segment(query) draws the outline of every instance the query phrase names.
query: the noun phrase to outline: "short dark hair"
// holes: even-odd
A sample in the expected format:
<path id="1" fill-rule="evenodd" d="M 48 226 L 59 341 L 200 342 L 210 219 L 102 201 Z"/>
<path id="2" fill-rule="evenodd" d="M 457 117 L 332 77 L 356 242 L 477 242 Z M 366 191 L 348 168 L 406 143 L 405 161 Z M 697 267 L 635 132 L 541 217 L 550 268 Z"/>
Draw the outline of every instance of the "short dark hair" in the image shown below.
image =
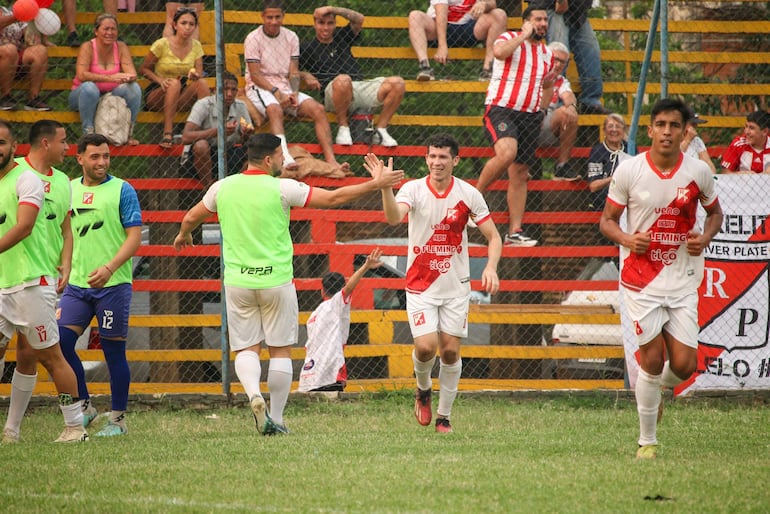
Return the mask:
<path id="1" fill-rule="evenodd" d="M 451 135 L 446 133 L 440 133 L 430 136 L 425 143 L 426 147 L 443 148 L 449 148 L 453 158 L 459 155 L 459 144 L 455 138 Z"/>
<path id="2" fill-rule="evenodd" d="M 332 296 L 341 290 L 342 290 L 345 285 L 346 281 L 344 276 L 337 272 L 330 272 L 325 274 L 322 278 L 322 287 L 324 292 L 326 296 Z"/>
<path id="3" fill-rule="evenodd" d="M 770 114 L 764 111 L 755 111 L 747 115 L 746 121 L 756 123 L 761 129 L 770 128 Z"/>
<path id="4" fill-rule="evenodd" d="M 683 125 L 685 124 L 693 117 L 694 113 L 682 100 L 675 98 L 662 98 L 653 105 L 651 113 L 651 121 L 654 121 L 658 114 L 664 112 L 677 111 L 681 113 Z"/>
<path id="5" fill-rule="evenodd" d="M 234 81 L 237 86 L 238 82 L 238 78 L 232 73 L 228 71 L 224 71 L 222 74 L 222 82 L 223 86 L 226 81 Z"/>
<path id="6" fill-rule="evenodd" d="M 42 119 L 34 123 L 30 128 L 28 138 L 28 143 L 32 146 L 36 146 L 40 144 L 43 138 L 48 137 L 54 137 L 58 128 L 65 128 L 63 124 L 55 120 L 47 119 Z"/>
<path id="7" fill-rule="evenodd" d="M 6 128 L 9 133 L 12 141 L 15 140 L 15 135 L 12 126 L 8 121 L 4 119 L 0 119 L 0 127 Z"/>
<path id="8" fill-rule="evenodd" d="M 103 144 L 109 144 L 109 140 L 103 135 L 98 133 L 89 133 L 91 134 L 86 134 L 78 141 L 77 150 L 79 154 L 81 154 L 86 151 L 86 150 L 89 145 L 96 146 L 100 146 Z"/>
<path id="9" fill-rule="evenodd" d="M 283 4 L 283 0 L 263 0 L 263 4 L 262 11 L 263 12 L 268 9 L 274 8 L 275 9 L 279 9 L 283 12 L 285 9 Z"/>
<path id="10" fill-rule="evenodd" d="M 281 139 L 272 134 L 266 133 L 261 133 L 250 136 L 246 144 L 247 150 L 248 161 L 254 163 L 258 163 L 265 157 L 274 153 L 277 148 L 281 145 Z"/>
<path id="11" fill-rule="evenodd" d="M 533 0 L 529 2 L 529 3 L 526 9 L 522 13 L 522 19 L 527 20 L 529 19 L 533 11 L 540 10 L 548 10 L 548 4 L 553 2 L 547 2 L 540 0 Z"/>

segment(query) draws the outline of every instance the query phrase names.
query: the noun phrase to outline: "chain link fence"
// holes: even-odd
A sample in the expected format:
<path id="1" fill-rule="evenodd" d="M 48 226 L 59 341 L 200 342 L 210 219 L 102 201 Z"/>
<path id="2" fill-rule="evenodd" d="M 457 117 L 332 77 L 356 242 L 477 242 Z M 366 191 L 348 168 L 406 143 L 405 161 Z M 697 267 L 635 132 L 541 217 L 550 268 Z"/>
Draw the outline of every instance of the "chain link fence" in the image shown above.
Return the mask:
<path id="1" fill-rule="evenodd" d="M 617 281 L 617 250 L 597 231 L 598 211 L 591 209 L 587 183 L 552 181 L 556 149 L 540 148 L 540 164 L 532 169 L 524 223 L 529 234 L 540 242 L 535 248 L 506 248 L 499 268 L 502 290 L 492 297 L 475 292 L 469 337 L 464 350 L 464 386 L 520 386 L 517 379 L 552 387 L 551 380 L 611 380 L 602 384 L 621 384 L 624 373 Z M 180 142 L 189 107 L 174 113 L 171 149 L 158 146 L 164 137 L 163 114 L 142 109 L 133 133 L 140 145 L 113 148 L 112 173 L 132 182 L 138 190 L 146 221 L 143 245 L 135 260 L 135 282 L 129 350 L 175 350 L 167 355 L 132 354 L 134 391 L 146 382 L 162 392 L 164 383 L 209 384 L 213 391 L 235 378 L 221 360 L 218 227 L 209 223 L 196 233 L 196 248 L 180 256 L 170 248 L 183 213 L 201 199 L 203 192 L 194 165 L 181 163 L 184 150 Z M 411 338 L 405 316 L 386 313 L 405 309 L 406 224 L 393 228 L 384 224 L 379 195 L 372 195 L 336 211 L 293 211 L 291 231 L 295 246 L 295 270 L 302 323 L 320 301 L 320 277 L 328 270 L 350 275 L 374 246 L 385 248 L 386 266 L 367 275 L 354 295 L 354 311 L 348 350 L 349 379 L 381 387 L 411 376 Z M 367 15 L 361 37 L 353 46 L 366 78 L 395 75 L 406 79 L 406 94 L 388 130 L 400 144 L 396 149 L 372 148 L 384 156 L 392 155 L 410 178 L 426 174 L 421 145 L 428 135 L 440 131 L 452 133 L 464 147 L 456 176 L 475 181 L 491 152 L 481 121 L 486 84 L 477 80 L 484 49 L 450 49 L 448 64 L 435 67 L 436 81 L 416 82 L 418 65 L 408 39 L 407 16 L 412 9 L 426 10 L 428 0 L 398 0 L 386 3 L 349 0 L 339 4 Z M 741 130 L 749 111 L 766 110 L 770 73 L 768 27 L 770 12 L 767 2 L 670 2 L 668 95 L 682 96 L 708 123 L 697 128 L 718 170 L 720 152 Z M 630 122 L 648 29 L 651 2 L 603 1 L 591 11 L 591 22 L 602 47 L 603 104 Z M 42 93 L 52 112 L 10 111 L 1 115 L 11 120 L 22 143 L 31 122 L 47 117 L 64 121 L 71 144 L 83 133 L 78 114 L 69 109 L 68 97 L 78 49 L 67 46 L 68 30 L 64 22 L 48 51 L 48 67 Z M 128 44 L 137 70 L 164 28 L 165 4 L 157 1 L 141 1 L 132 11 L 119 13 L 119 36 Z M 224 67 L 244 84 L 243 39 L 262 22 L 254 1 L 229 0 L 224 13 Z M 604 139 L 604 115 L 580 115 L 578 134 L 570 163 L 574 169 L 585 170 L 590 148 Z M 206 2 L 200 29 L 204 78 L 212 89 L 217 69 L 213 4 Z M 314 38 L 312 14 L 318 3 L 287 0 L 285 24 L 303 41 Z M 642 148 L 649 144 L 645 129 L 649 108 L 660 95 L 660 56 L 656 53 L 651 64 L 636 144 Z M 311 178 L 310 183 L 326 187 L 363 179 L 363 146 L 335 147 L 338 162 L 348 162 L 355 176 L 347 179 Z M 306 120 L 286 119 L 287 140 L 319 152 L 313 124 Z M 508 221 L 505 182 L 495 183 L 485 196 L 502 232 Z M 93 37 L 93 21 L 102 4 L 78 1 L 77 36 L 83 42 Z M 486 254 L 480 233 L 470 228 L 472 288 L 480 291 L 479 281 Z M 509 15 L 508 28 L 519 29 L 521 4 L 510 0 L 497 2 Z M 542 347 L 589 347 L 582 354 L 542 354 Z M 303 360 L 304 326 L 294 356 L 296 377 Z M 13 96 L 21 101 L 30 83 L 27 78 L 14 83 Z M 94 361 L 92 379 L 107 382 L 106 366 Z M 75 159 L 69 156 L 61 168 L 74 178 L 80 172 Z M 571 64 L 567 73 L 578 92 L 580 79 Z M 765 220 L 766 209 L 754 220 L 753 230 Z M 319 92 L 305 91 L 322 103 Z M 150 82 L 139 76 L 144 91 Z M 331 115 L 332 134 L 338 129 Z"/>

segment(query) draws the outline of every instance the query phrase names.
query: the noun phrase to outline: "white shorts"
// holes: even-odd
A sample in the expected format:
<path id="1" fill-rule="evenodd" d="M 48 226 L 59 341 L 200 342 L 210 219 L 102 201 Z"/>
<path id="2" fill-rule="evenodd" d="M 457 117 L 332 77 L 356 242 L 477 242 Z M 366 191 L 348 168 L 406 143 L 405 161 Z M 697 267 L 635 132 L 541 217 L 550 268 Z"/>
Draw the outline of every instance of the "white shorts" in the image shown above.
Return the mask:
<path id="1" fill-rule="evenodd" d="M 298 337 L 298 303 L 294 284 L 290 282 L 282 286 L 266 289 L 249 289 L 225 285 L 227 319 L 231 351 L 239 351 L 258 344 L 263 341 L 269 346 L 282 347 L 294 345 Z"/>
<path id="2" fill-rule="evenodd" d="M 378 100 L 378 92 L 386 77 L 378 77 L 370 80 L 352 81 L 353 98 L 348 110 L 349 114 L 360 109 L 374 109 L 382 106 L 382 102 Z M 326 112 L 335 112 L 332 96 L 333 90 L 333 81 L 326 86 L 324 93 L 324 104 Z"/>
<path id="3" fill-rule="evenodd" d="M 269 90 L 262 89 L 256 86 L 252 86 L 246 90 L 246 95 L 262 116 L 266 116 L 266 108 L 271 105 L 280 103 Z M 308 100 L 312 100 L 312 97 L 301 92 L 297 92 L 297 101 L 299 105 Z M 283 109 L 285 114 L 297 117 L 297 108 L 295 107 Z M 286 94 L 290 94 L 290 92 L 283 92 Z"/>
<path id="4" fill-rule="evenodd" d="M 623 292 L 626 309 L 632 321 L 632 327 L 635 332 L 639 346 L 646 344 L 663 331 L 669 334 L 687 346 L 693 348 L 697 348 L 699 331 L 698 316 L 698 296 L 697 292 L 681 296 L 654 296 L 629 290 L 624 288 Z"/>
<path id="5" fill-rule="evenodd" d="M 59 341 L 59 333 L 56 318 L 56 304 L 57 294 L 55 285 L 34 285 L 6 294 L 0 294 L 0 347 L 4 347 L 12 336 L 17 332 L 24 335 L 32 348 L 36 350 L 43 350 L 56 345 Z"/>
<path id="6" fill-rule="evenodd" d="M 413 338 L 433 333 L 439 332 L 462 338 L 467 337 L 468 327 L 467 321 L 470 295 L 443 299 L 433 298 L 406 292 L 408 318 Z"/>

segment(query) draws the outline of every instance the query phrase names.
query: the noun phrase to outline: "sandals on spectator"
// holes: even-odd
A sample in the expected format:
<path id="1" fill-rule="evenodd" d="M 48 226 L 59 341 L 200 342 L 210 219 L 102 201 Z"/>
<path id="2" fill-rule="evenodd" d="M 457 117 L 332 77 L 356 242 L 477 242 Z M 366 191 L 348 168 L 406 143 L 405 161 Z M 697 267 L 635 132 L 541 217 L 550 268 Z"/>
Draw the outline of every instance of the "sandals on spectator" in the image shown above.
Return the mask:
<path id="1" fill-rule="evenodd" d="M 159 144 L 160 147 L 166 149 L 171 149 L 173 145 L 173 134 L 170 132 L 165 132 L 162 140 Z"/>

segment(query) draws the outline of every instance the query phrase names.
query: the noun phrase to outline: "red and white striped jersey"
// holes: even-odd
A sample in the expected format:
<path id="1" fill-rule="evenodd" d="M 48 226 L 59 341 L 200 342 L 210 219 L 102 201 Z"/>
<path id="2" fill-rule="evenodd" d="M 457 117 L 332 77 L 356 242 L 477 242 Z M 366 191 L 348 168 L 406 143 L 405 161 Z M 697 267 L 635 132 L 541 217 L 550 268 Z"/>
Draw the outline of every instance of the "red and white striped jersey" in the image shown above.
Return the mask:
<path id="1" fill-rule="evenodd" d="M 631 253 L 628 248 L 620 246 L 620 256 L 622 261 L 621 284 L 628 289 L 658 296 L 676 296 L 696 290 L 702 281 L 705 259 L 703 255 L 693 257 L 687 253 L 686 242 L 688 232 L 696 226 L 696 216 L 699 202 L 705 206 L 712 205 L 717 199 L 715 182 L 708 166 L 702 161 L 680 154 L 679 162 L 667 176 L 658 170 L 649 157 L 649 151 L 620 162 L 610 185 L 607 200 L 619 207 L 625 207 L 627 214 L 627 234 L 651 231 L 651 244 L 644 254 Z"/>
<path id="2" fill-rule="evenodd" d="M 728 147 L 722 157 L 721 162 L 722 167 L 731 171 L 742 172 L 750 171 L 757 174 L 768 172 L 770 174 L 770 137 L 766 138 L 764 149 L 758 152 L 747 142 L 746 137 L 742 135 L 735 138 Z"/>
<path id="3" fill-rule="evenodd" d="M 534 42 L 527 39 L 505 60 L 494 59 L 492 74 L 488 87 L 485 105 L 494 105 L 519 111 L 534 113 L 540 111 L 542 102 L 543 78 L 554 68 L 554 59 L 553 54 L 543 41 Z M 494 45 L 516 38 L 519 34 L 513 31 L 509 31 L 499 35 Z"/>
<path id="4" fill-rule="evenodd" d="M 470 293 L 469 260 L 466 224 L 471 218 L 477 225 L 483 223 L 491 214 L 481 193 L 465 181 L 454 177 L 448 189 L 442 194 L 434 190 L 426 178 L 409 181 L 396 194 L 396 202 L 408 205 L 408 245 L 406 289 L 410 293 L 427 295 L 432 298 L 455 298 Z"/>
<path id="5" fill-rule="evenodd" d="M 432 18 L 436 18 L 435 8 L 434 6 L 438 4 L 444 4 L 448 5 L 448 23 L 460 25 L 468 23 L 473 20 L 470 14 L 471 8 L 476 4 L 477 0 L 431 0 L 427 13 Z"/>

